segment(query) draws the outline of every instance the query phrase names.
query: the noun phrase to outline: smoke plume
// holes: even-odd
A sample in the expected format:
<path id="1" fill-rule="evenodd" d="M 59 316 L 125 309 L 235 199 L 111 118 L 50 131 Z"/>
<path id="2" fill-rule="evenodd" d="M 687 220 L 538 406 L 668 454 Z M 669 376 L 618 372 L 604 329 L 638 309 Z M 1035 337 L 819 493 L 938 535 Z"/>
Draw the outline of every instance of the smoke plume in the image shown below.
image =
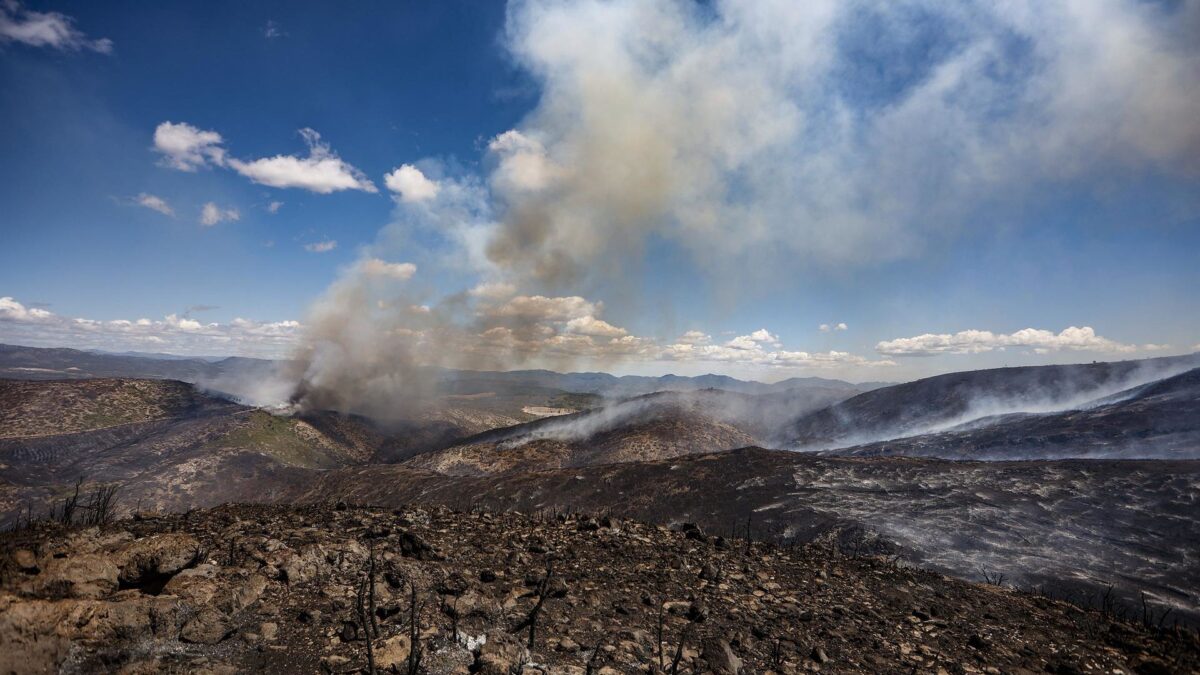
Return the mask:
<path id="1" fill-rule="evenodd" d="M 482 176 L 448 159 L 408 160 L 384 179 L 396 202 L 396 217 L 365 255 L 389 260 L 400 252 L 430 273 L 428 310 L 413 311 L 414 302 L 378 303 L 377 278 L 350 271 L 314 306 L 300 360 L 298 399 L 308 405 L 363 411 L 403 410 L 426 389 L 422 365 L 546 365 L 628 358 L 669 358 L 672 352 L 603 319 L 601 298 L 619 306 L 650 291 L 628 289 L 647 247 L 660 244 L 680 253 L 691 273 L 709 275 L 717 288 L 760 291 L 797 268 L 840 269 L 907 256 L 969 224 L 986 227 L 1005 203 L 1094 182 L 1118 186 L 1120 177 L 1148 168 L 1167 176 L 1194 176 L 1200 167 L 1200 103 L 1194 93 L 1200 72 L 1200 0 L 1164 4 L 1122 0 L 1019 0 L 999 4 L 912 0 L 891 3 L 767 0 L 708 4 L 666 0 L 513 0 L 502 39 L 513 60 L 538 84 L 540 101 L 517 128 L 496 133 L 485 147 Z M 792 353 L 797 363 L 849 362 L 850 355 Z M 446 289 L 450 278 L 471 278 L 475 288 Z M 417 279 L 386 278 L 391 285 L 415 284 Z M 1184 207 L 1200 211 L 1194 196 Z"/>

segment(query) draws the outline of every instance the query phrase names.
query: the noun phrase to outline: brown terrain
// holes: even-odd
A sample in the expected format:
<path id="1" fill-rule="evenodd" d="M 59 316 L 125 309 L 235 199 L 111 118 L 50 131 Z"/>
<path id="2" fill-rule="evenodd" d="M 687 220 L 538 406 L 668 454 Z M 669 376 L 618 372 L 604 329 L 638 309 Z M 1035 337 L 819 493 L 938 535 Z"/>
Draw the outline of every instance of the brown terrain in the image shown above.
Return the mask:
<path id="1" fill-rule="evenodd" d="M 412 507 L 392 511 L 323 504 L 306 507 L 232 506 L 172 515 L 147 514 L 101 527 L 67 530 L 50 527 L 4 535 L 0 597 L 0 669 L 6 672 L 293 672 L 566 673 L 708 672 L 712 673 L 878 672 L 883 673 L 1194 673 L 1200 666 L 1200 645 L 1192 631 L 1158 628 L 1154 618 L 1134 621 L 1001 587 L 967 583 L 824 541 L 794 548 L 711 536 L 690 525 L 674 530 L 611 517 L 543 512 L 533 515 Z"/>

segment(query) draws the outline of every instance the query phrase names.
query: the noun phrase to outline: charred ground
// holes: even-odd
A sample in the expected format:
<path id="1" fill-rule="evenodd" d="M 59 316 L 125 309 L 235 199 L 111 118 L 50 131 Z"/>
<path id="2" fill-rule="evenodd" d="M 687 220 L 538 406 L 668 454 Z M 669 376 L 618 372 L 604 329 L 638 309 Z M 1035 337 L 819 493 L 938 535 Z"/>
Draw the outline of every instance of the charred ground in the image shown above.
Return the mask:
<path id="1" fill-rule="evenodd" d="M 673 672 L 672 663 L 693 672 L 1189 672 L 1200 666 L 1200 646 L 1191 632 L 1163 629 L 1005 588 L 971 584 L 824 543 L 795 548 L 718 538 L 689 525 L 676 531 L 607 516 L 458 512 L 442 508 L 362 509 L 325 504 L 306 507 L 233 506 L 174 515 L 146 515 L 99 529 L 27 532 L 3 537 L 4 578 L 0 586 L 0 658 L 6 671 L 238 672 L 359 671 L 368 668 L 408 673 L 415 644 L 422 672 L 499 674 L 513 672 L 610 673 Z"/>

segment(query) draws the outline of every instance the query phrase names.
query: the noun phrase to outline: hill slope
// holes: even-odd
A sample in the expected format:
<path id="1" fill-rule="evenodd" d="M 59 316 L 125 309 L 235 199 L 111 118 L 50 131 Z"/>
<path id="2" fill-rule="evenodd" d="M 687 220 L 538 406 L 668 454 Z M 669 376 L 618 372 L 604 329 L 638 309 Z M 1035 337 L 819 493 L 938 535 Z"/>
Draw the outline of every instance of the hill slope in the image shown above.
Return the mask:
<path id="1" fill-rule="evenodd" d="M 1166 459 L 1200 459 L 1200 368 L 1137 387 L 1090 403 L 1081 409 L 1042 414 L 1014 414 L 983 418 L 940 432 L 827 451 L 831 454 L 860 456 L 897 455 L 986 460 L 1089 458 Z"/>
<path id="2" fill-rule="evenodd" d="M 711 389 L 692 392 L 663 392 L 614 401 L 593 410 L 551 418 L 482 433 L 447 448 L 413 457 L 407 464 L 423 470 L 455 475 L 479 475 L 636 461 L 645 461 L 720 451 L 760 443 L 775 433 L 780 423 L 798 411 L 818 408 L 845 395 L 838 391 L 794 390 L 772 394 L 750 395 Z"/>
<path id="3" fill-rule="evenodd" d="M 1128 388 L 1174 375 L 1200 366 L 1200 353 L 1187 356 L 1120 362 L 1008 368 L 952 373 L 869 391 L 812 413 L 800 415 L 785 432 L 788 447 L 820 449 L 842 447 L 938 431 L 978 418 L 1007 413 L 1060 411 Z"/>

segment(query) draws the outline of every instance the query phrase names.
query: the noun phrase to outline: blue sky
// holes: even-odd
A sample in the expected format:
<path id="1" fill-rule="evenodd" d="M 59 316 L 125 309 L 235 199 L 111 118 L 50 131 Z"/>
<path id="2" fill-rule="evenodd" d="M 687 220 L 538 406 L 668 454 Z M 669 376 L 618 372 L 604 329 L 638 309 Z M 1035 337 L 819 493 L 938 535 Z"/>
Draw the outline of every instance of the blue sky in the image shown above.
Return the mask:
<path id="1" fill-rule="evenodd" d="M 398 350 L 406 357 L 458 366 L 592 368 L 624 372 L 721 372 L 764 379 L 810 374 L 866 379 L 899 379 L 973 367 L 1152 356 L 1193 351 L 1200 342 L 1200 101 L 1200 2 L 1022 2 L 1002 11 L 984 3 L 756 3 L 582 2 L 305 4 L 287 3 L 8 3 L 0 34 L 0 341 L 150 351 L 268 355 L 335 351 L 340 365 L 362 350 Z"/>

